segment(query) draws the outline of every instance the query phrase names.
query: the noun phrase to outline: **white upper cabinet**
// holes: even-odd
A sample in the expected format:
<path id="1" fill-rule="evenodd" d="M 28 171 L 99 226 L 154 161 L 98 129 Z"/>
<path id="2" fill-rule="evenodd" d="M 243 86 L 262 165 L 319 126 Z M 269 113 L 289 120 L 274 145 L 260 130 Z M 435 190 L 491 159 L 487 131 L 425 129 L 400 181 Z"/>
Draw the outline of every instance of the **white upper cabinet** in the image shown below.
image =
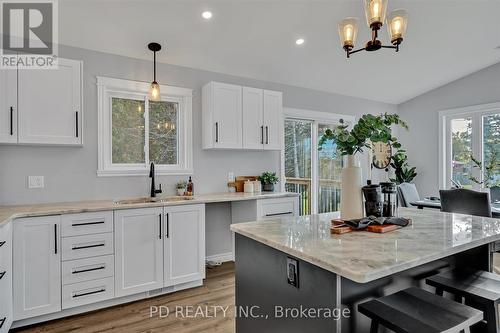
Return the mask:
<path id="1" fill-rule="evenodd" d="M 264 149 L 269 150 L 281 150 L 283 146 L 283 129 L 284 121 L 283 117 L 282 96 L 282 92 L 263 90 L 263 103 L 264 107 L 263 116 L 264 120 L 263 122 L 265 138 L 264 139 Z"/>
<path id="2" fill-rule="evenodd" d="M 55 312 L 61 311 L 61 269 L 60 216 L 48 216 L 46 217 L 38 217 L 17 219 L 13 225 L 13 292 L 14 320 L 19 320 Z"/>
<path id="3" fill-rule="evenodd" d="M 17 143 L 17 70 L 0 70 L 0 143 Z"/>
<path id="4" fill-rule="evenodd" d="M 133 209 L 119 210 L 114 212 L 115 234 L 115 296 L 119 297 L 147 291 L 163 287 L 163 207 L 157 207 L 155 208 Z"/>
<path id="5" fill-rule="evenodd" d="M 205 207 L 202 203 L 201 205 L 183 205 L 179 206 L 165 207 L 164 258 L 164 286 L 166 287 L 178 284 L 196 281 L 205 278 Z"/>
<path id="6" fill-rule="evenodd" d="M 18 113 L 19 127 L 18 142 L 25 144 L 72 145 L 82 144 L 82 116 L 81 79 L 82 63 L 78 61 L 59 58 L 59 69 L 35 70 L 18 70 Z"/>
<path id="7" fill-rule="evenodd" d="M 242 87 L 229 84 L 215 82 L 211 82 L 203 87 L 203 110 L 202 114 L 203 122 L 203 145 L 204 149 L 211 148 L 242 149 Z"/>
<path id="8" fill-rule="evenodd" d="M 223 148 L 255 150 L 281 150 L 283 138 L 282 93 L 280 92 L 238 86 L 215 82 L 211 82 L 203 87 L 203 149 Z"/>
<path id="9" fill-rule="evenodd" d="M 248 149 L 263 149 L 265 135 L 264 131 L 263 112 L 263 90 L 254 88 L 244 87 L 243 88 L 243 148 Z"/>

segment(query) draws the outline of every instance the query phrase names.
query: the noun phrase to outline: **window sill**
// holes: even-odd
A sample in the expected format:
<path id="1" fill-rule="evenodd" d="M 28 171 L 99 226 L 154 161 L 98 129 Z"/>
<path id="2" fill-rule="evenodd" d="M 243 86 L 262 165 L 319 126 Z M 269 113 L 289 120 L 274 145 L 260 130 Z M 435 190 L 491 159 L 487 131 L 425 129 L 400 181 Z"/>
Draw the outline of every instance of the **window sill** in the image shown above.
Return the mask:
<path id="1" fill-rule="evenodd" d="M 97 170 L 97 177 L 113 177 L 134 176 L 149 176 L 149 170 Z M 193 175 L 193 170 L 191 169 L 166 170 L 157 169 L 156 168 L 155 173 L 156 176 L 170 176 L 189 175 Z"/>

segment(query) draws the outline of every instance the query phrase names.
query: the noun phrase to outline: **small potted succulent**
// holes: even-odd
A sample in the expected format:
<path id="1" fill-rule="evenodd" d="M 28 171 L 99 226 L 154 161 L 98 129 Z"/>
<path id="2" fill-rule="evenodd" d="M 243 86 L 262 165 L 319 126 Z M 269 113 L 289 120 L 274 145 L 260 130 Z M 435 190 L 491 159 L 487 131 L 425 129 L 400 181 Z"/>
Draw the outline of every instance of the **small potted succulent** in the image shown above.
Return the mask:
<path id="1" fill-rule="evenodd" d="M 184 195 L 186 190 L 187 184 L 187 182 L 185 181 L 178 181 L 180 182 L 176 183 L 177 195 L 182 196 Z"/>
<path id="2" fill-rule="evenodd" d="M 276 175 L 276 172 L 265 172 L 257 179 L 262 183 L 263 187 L 263 191 L 272 192 L 274 191 L 274 186 L 277 182 L 278 184 L 279 179 Z"/>

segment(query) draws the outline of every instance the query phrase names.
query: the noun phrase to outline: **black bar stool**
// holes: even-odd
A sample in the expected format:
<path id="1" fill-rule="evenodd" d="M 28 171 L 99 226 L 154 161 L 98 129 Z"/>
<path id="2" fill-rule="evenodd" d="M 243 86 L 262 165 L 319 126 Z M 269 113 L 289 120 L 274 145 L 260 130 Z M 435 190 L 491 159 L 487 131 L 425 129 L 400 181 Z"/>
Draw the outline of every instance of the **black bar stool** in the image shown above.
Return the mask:
<path id="1" fill-rule="evenodd" d="M 494 333 L 500 332 L 499 327 L 499 322 L 498 307 L 500 300 L 500 277 L 499 275 L 483 271 L 476 271 L 452 270 L 431 277 L 425 280 L 427 284 L 436 288 L 436 294 L 442 296 L 444 291 L 453 294 L 458 302 L 462 302 L 462 298 L 465 299 L 465 304 L 472 306 L 483 311 L 487 326 L 487 333 Z"/>
<path id="2" fill-rule="evenodd" d="M 358 311 L 372 319 L 370 333 L 377 333 L 380 324 L 398 333 L 433 333 L 444 332 L 448 333 L 457 332 L 470 332 L 470 327 L 483 319 L 483 313 L 476 309 L 438 296 L 418 288 L 412 287 L 387 296 L 360 304 L 358 307 Z"/>

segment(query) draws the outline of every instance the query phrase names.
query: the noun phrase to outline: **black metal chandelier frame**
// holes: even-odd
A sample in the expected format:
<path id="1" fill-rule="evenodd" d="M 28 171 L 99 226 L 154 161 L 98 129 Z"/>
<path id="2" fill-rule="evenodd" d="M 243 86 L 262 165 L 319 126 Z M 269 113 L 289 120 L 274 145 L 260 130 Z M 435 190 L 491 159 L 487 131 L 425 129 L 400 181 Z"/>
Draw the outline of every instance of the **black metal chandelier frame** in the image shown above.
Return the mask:
<path id="1" fill-rule="evenodd" d="M 353 50 L 353 46 L 349 45 L 346 45 L 343 47 L 346 52 L 347 58 L 350 58 L 350 55 L 357 53 L 361 51 L 366 51 L 371 52 L 379 50 L 382 48 L 393 49 L 397 52 L 399 52 L 400 46 L 404 38 L 397 38 L 391 41 L 392 45 L 383 45 L 381 41 L 378 38 L 378 32 L 381 28 L 383 24 L 376 22 L 371 25 L 372 33 L 372 39 L 366 43 L 365 47 L 359 49 Z"/>

